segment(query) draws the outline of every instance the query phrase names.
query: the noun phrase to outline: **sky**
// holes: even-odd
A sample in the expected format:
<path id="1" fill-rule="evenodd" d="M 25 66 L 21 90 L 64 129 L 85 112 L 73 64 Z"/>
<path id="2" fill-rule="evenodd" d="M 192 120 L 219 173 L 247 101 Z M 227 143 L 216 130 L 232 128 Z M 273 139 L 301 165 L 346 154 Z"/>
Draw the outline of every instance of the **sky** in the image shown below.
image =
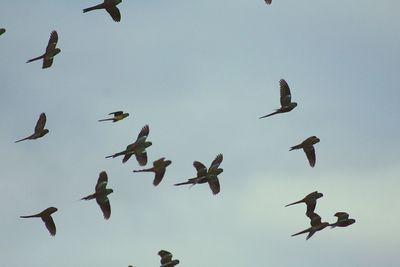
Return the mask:
<path id="1" fill-rule="evenodd" d="M 124 1 L 118 6 L 123 17 L 118 24 L 103 10 L 83 14 L 82 10 L 101 1 L 6 1 L 0 7 L 0 27 L 7 30 L 0 38 L 0 58 L 1 170 L 0 187 L 2 191 L 0 246 L 2 266 L 12 267 L 85 266 L 159 266 L 158 250 L 169 250 L 180 262 L 179 266 L 204 267 L 274 266 L 279 267 L 300 266 L 399 267 L 398 250 L 400 246 L 399 212 L 400 164 L 398 158 L 400 144 L 398 72 L 400 65 L 399 1 L 302 1 L 275 0 L 268 7 L 262 0 L 146 1 Z M 109 155 L 122 150 L 135 140 L 141 128 L 148 123 L 150 129 L 147 168 L 161 156 L 173 161 L 160 185 L 154 188 L 151 173 L 132 173 L 133 169 L 142 169 L 133 158 L 123 165 L 120 158 L 104 159 Z M 290 236 L 309 227 L 304 205 L 283 207 L 316 190 L 325 194 L 318 201 L 316 211 L 324 221 L 333 222 L 336 211 L 347 211 L 357 222 L 347 228 L 323 229 L 306 242 L 305 235 Z M 214 197 L 207 185 L 197 185 L 191 188 L 172 186 L 196 175 L 192 162 L 196 159 L 208 166 L 219 152 L 225 156 L 221 166 L 225 170 L 219 177 L 222 191 Z M 82 197 L 92 193 L 101 170 L 108 171 L 112 217 L 106 221 L 95 201 L 80 201 Z M 42 70 L 40 62 L 24 63 L 29 59 L 43 54 L 52 30 L 58 31 L 60 53 L 55 57 L 52 68 Z M 291 88 L 292 100 L 299 104 L 292 112 L 261 119 L 257 119 L 279 107 L 279 79 L 285 79 Z M 322 140 L 316 146 L 317 165 L 311 169 L 302 150 L 288 152 L 290 148 L 313 134 Z M 39 212 L 50 206 L 59 208 L 53 217 L 57 227 L 56 237 L 50 236 L 40 219 L 20 219 L 19 216 Z M 41 112 L 46 112 L 49 133 L 41 139 L 14 144 L 14 141 L 30 135 Z M 117 110 L 129 111 L 130 117 L 116 123 L 96 121 Z"/>

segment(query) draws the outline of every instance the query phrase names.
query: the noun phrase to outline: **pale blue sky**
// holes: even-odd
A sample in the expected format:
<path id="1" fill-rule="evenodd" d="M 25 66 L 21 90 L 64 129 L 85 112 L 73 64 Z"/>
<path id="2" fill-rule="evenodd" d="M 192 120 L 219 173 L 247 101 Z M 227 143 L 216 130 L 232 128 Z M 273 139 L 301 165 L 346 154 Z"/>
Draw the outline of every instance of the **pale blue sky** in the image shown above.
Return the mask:
<path id="1" fill-rule="evenodd" d="M 400 164 L 398 158 L 400 144 L 398 75 L 400 64 L 399 1 L 306 1 L 275 0 L 267 7 L 263 0 L 145 1 L 123 1 L 119 6 L 122 16 L 121 23 L 115 23 L 104 10 L 83 14 L 81 9 L 97 4 L 101 1 L 42 1 L 33 3 L 22 1 L 1 1 L 0 26 L 8 30 L 0 38 L 0 95 L 2 164 L 1 197 L 0 263 L 8 267 L 127 266 L 131 264 L 138 267 L 159 266 L 158 249 L 170 250 L 181 262 L 179 266 L 203 267 L 280 266 L 399 267 L 398 250 L 400 246 L 399 213 Z M 121 159 L 104 159 L 108 155 L 120 151 L 136 139 L 138 132 L 146 123 L 150 126 L 149 140 L 154 143 L 148 150 L 149 164 L 163 156 L 172 161 L 161 184 L 154 188 L 151 174 L 133 174 L 131 170 L 140 168 L 134 158 L 122 165 Z M 346 211 L 358 221 L 351 227 L 321 231 L 306 242 L 305 236 L 290 236 L 310 225 L 303 206 L 283 207 L 315 190 L 325 193 L 315 208 L 323 220 L 332 222 L 336 211 Z M 208 165 L 218 153 L 223 153 L 220 194 L 214 197 L 206 184 L 189 188 L 172 186 L 196 174 L 191 162 L 198 160 Z M 103 169 L 108 172 L 112 213 L 110 220 L 105 221 L 95 201 L 85 202 L 78 200 L 93 191 L 98 175 Z M 26 60 L 44 53 L 51 30 L 58 30 L 60 52 L 50 69 L 42 70 L 39 62 L 25 64 Z M 286 78 L 298 107 L 289 113 L 259 120 L 259 116 L 267 114 L 279 106 L 279 81 Z M 19 216 L 41 211 L 51 205 L 60 209 L 53 217 L 57 226 L 57 235 L 51 238 L 40 220 L 19 219 Z M 317 135 L 322 141 L 316 145 L 317 161 L 315 168 L 310 168 L 303 152 L 288 149 L 311 135 Z M 44 138 L 15 144 L 14 141 L 30 134 L 41 112 L 46 112 L 48 133 Z M 97 120 L 116 110 L 128 111 L 132 116 L 118 123 L 98 123 Z"/>

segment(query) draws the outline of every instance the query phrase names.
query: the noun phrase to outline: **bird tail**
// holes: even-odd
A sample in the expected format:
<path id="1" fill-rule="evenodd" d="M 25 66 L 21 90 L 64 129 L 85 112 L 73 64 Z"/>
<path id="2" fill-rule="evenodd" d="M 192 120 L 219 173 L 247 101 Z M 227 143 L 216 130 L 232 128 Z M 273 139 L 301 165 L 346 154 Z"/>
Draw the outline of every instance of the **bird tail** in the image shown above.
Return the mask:
<path id="1" fill-rule="evenodd" d="M 297 204 L 304 202 L 302 201 L 304 200 L 300 200 L 286 205 L 284 206 L 286 207 Z"/>
<path id="2" fill-rule="evenodd" d="M 177 186 L 189 184 L 193 184 L 193 182 L 187 181 L 188 182 L 184 182 L 175 184 L 173 185 Z"/>
<path id="3" fill-rule="evenodd" d="M 276 111 L 275 112 L 265 115 L 261 117 L 258 118 L 260 119 L 265 118 L 279 113 L 280 112 Z"/>
<path id="4" fill-rule="evenodd" d="M 297 149 L 301 149 L 302 147 L 302 145 L 300 144 L 298 145 L 294 145 L 296 146 L 291 147 L 289 151 L 296 150 Z"/>
<path id="5" fill-rule="evenodd" d="M 112 155 L 104 157 L 107 158 L 112 158 L 110 157 L 114 158 L 125 154 L 125 151 L 121 151 L 123 152 L 116 153 Z"/>
<path id="6" fill-rule="evenodd" d="M 81 198 L 81 200 L 90 200 L 96 198 L 96 194 L 95 193 L 90 195 L 89 195 L 85 197 Z"/>
<path id="7" fill-rule="evenodd" d="M 40 56 L 39 56 L 35 58 L 30 59 L 25 63 L 29 63 L 33 61 L 39 60 L 44 58 L 44 56 L 42 55 Z"/>
<path id="8" fill-rule="evenodd" d="M 291 237 L 295 236 L 309 232 L 309 230 L 307 229 L 302 231 L 301 231 L 295 234 L 290 235 L 293 236 Z"/>
<path id="9" fill-rule="evenodd" d="M 83 9 L 83 13 L 85 13 L 93 10 L 100 9 L 104 8 L 104 4 L 102 3 L 103 4 L 98 4 L 98 5 Z"/>
<path id="10" fill-rule="evenodd" d="M 28 137 L 21 139 L 14 142 L 16 143 L 26 140 L 27 140 L 31 137 Z"/>
<path id="11" fill-rule="evenodd" d="M 20 218 L 28 218 L 41 217 L 40 215 L 36 214 L 37 215 L 24 216 L 20 216 Z"/>
<path id="12" fill-rule="evenodd" d="M 143 169 L 139 170 L 133 170 L 133 172 L 150 172 L 153 170 L 149 169 Z"/>
<path id="13" fill-rule="evenodd" d="M 103 119 L 97 121 L 99 122 L 107 121 L 111 120 L 115 120 L 112 118 L 108 118 L 110 119 Z"/>

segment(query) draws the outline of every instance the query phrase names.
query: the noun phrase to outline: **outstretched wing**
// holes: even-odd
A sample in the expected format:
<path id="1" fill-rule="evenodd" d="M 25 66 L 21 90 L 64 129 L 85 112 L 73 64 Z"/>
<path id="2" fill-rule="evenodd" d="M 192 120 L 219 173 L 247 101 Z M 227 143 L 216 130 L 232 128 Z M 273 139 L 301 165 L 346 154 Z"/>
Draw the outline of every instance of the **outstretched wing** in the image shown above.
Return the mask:
<path id="1" fill-rule="evenodd" d="M 303 147 L 303 149 L 306 155 L 308 160 L 311 167 L 314 167 L 316 162 L 316 158 L 315 151 L 314 147 L 311 145 L 312 146 L 307 146 Z"/>
<path id="2" fill-rule="evenodd" d="M 115 22 L 119 22 L 121 19 L 121 15 L 119 9 L 115 6 L 110 6 L 106 8 L 106 11 L 110 14 L 112 18 Z"/>
<path id="3" fill-rule="evenodd" d="M 210 169 L 214 169 L 218 168 L 220 164 L 221 164 L 223 160 L 223 156 L 222 154 L 218 154 L 212 162 L 210 168 Z"/>
<path id="4" fill-rule="evenodd" d="M 45 113 L 41 113 L 39 118 L 36 124 L 35 129 L 35 133 L 38 133 L 43 131 L 46 123 L 46 117 Z"/>
<path id="5" fill-rule="evenodd" d="M 137 140 L 143 137 L 145 137 L 146 137 L 146 139 L 149 134 L 149 126 L 147 125 L 145 125 L 141 130 L 139 134 L 138 135 Z"/>
<path id="6" fill-rule="evenodd" d="M 42 219 L 45 224 L 46 227 L 51 235 L 51 236 L 55 236 L 56 232 L 56 226 L 51 216 L 43 216 Z"/>
<path id="7" fill-rule="evenodd" d="M 111 208 L 109 199 L 106 196 L 105 199 L 102 201 L 100 202 L 96 197 L 96 201 L 100 207 L 100 208 L 102 211 L 104 218 L 104 219 L 108 220 L 110 218 L 111 212 Z"/>
<path id="8" fill-rule="evenodd" d="M 290 89 L 287 83 L 284 79 L 281 79 L 280 82 L 280 102 L 282 107 L 287 106 L 291 103 L 291 94 Z"/>
<path id="9" fill-rule="evenodd" d="M 53 52 L 56 47 L 58 40 L 58 35 L 56 31 L 54 31 L 56 30 L 52 31 L 49 39 L 48 44 L 46 48 L 46 53 L 50 52 L 51 53 Z"/>
<path id="10" fill-rule="evenodd" d="M 345 220 L 349 219 L 349 214 L 345 212 L 338 212 L 333 216 L 336 216 L 338 219 L 338 221 L 343 220 Z"/>
<path id="11" fill-rule="evenodd" d="M 116 116 L 124 114 L 123 113 L 123 111 L 115 111 L 117 112 L 113 112 L 109 113 L 109 115 L 113 115 Z"/>
<path id="12" fill-rule="evenodd" d="M 100 172 L 95 189 L 96 192 L 102 191 L 106 188 L 108 181 L 108 177 L 106 172 L 105 171 L 101 171 L 103 172 Z"/>
<path id="13" fill-rule="evenodd" d="M 194 168 L 195 167 L 197 171 L 197 177 L 202 177 L 206 175 L 207 173 L 207 169 L 205 165 L 198 161 L 194 161 L 193 164 Z"/>
<path id="14" fill-rule="evenodd" d="M 140 166 L 144 166 L 146 165 L 148 160 L 147 155 L 147 154 L 144 150 L 144 152 L 136 154 L 135 155 L 138 162 Z"/>
<path id="15" fill-rule="evenodd" d="M 270 4 L 272 3 L 272 0 L 265 0 L 265 3 L 269 5 Z"/>
<path id="16" fill-rule="evenodd" d="M 218 194 L 220 191 L 220 186 L 219 181 L 217 177 L 210 179 L 208 181 L 209 186 L 211 190 L 214 195 Z"/>

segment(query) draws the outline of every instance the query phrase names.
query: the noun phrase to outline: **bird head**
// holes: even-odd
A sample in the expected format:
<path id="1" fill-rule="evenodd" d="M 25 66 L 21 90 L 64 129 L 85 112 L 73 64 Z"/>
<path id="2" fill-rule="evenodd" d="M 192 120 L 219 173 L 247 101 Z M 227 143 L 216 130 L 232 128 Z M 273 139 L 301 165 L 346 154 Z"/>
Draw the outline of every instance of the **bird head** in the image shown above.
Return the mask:
<path id="1" fill-rule="evenodd" d="M 145 144 L 145 148 L 146 148 L 152 145 L 152 142 L 145 142 L 144 146 Z"/>
<path id="2" fill-rule="evenodd" d="M 298 105 L 297 102 L 292 102 L 291 104 L 292 108 L 294 108 Z"/>
<path id="3" fill-rule="evenodd" d="M 125 118 L 129 116 L 129 113 L 124 113 L 123 116 L 123 118 Z"/>
<path id="4" fill-rule="evenodd" d="M 315 144 L 321 141 L 320 140 L 318 137 L 314 136 L 312 136 L 311 139 L 312 139 L 312 143 Z"/>
<path id="5" fill-rule="evenodd" d="M 109 188 L 105 190 L 106 195 L 110 195 L 109 194 L 113 193 L 113 189 Z"/>
<path id="6" fill-rule="evenodd" d="M 54 207 L 49 207 L 46 211 L 46 213 L 51 214 L 57 211 L 58 211 L 58 209 Z"/>
<path id="7" fill-rule="evenodd" d="M 61 51 L 61 49 L 57 48 L 55 48 L 54 51 L 54 55 L 52 56 L 54 56 L 60 53 Z"/>

